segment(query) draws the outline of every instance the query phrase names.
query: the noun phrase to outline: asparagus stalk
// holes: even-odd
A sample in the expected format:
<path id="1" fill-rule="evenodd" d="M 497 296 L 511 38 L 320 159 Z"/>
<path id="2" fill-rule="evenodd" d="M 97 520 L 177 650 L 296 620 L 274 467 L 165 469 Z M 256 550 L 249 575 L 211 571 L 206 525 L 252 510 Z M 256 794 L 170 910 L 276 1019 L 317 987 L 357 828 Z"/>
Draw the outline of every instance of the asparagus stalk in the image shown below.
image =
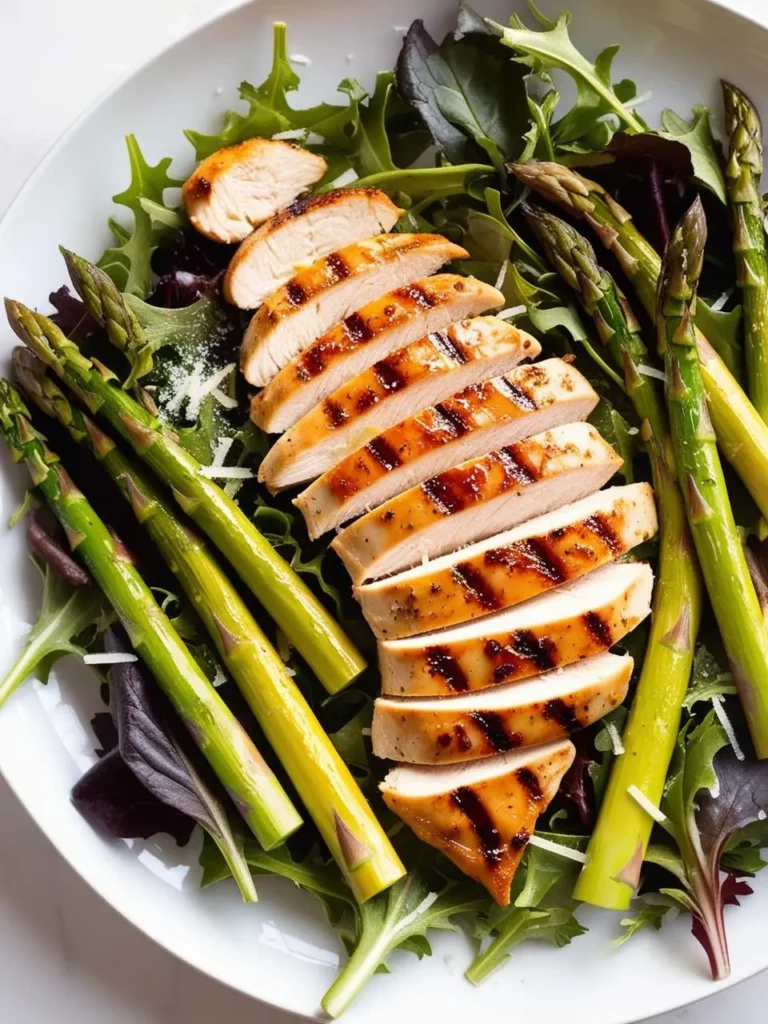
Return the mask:
<path id="1" fill-rule="evenodd" d="M 640 301 L 650 316 L 656 316 L 656 293 L 661 267 L 660 257 L 632 223 L 631 217 L 601 186 L 558 164 L 550 163 L 510 164 L 510 170 L 521 182 L 575 216 L 585 219 L 595 231 L 603 244 L 614 254 L 633 285 Z M 764 517 L 768 519 L 768 428 L 728 368 L 700 331 L 696 331 L 700 365 L 712 421 L 722 451 L 743 481 Z M 705 306 L 702 302 L 698 309 L 699 326 L 706 331 Z"/>
<path id="2" fill-rule="evenodd" d="M 18 393 L 8 382 L 0 379 L 0 430 L 16 461 L 26 461 L 34 486 L 38 487 L 65 530 L 72 549 L 78 552 L 123 624 L 134 647 L 172 703 L 190 733 L 260 843 L 268 850 L 281 843 L 301 825 L 301 819 L 281 786 L 242 727 L 213 688 L 147 587 L 119 541 L 109 531 L 29 421 L 29 414 Z"/>
<path id="3" fill-rule="evenodd" d="M 91 450 L 129 502 L 139 522 L 145 527 L 198 612 L 224 664 L 247 701 L 358 900 L 365 901 L 395 882 L 406 872 L 358 786 L 279 657 L 204 541 L 181 523 L 154 480 L 123 453 L 91 419 L 70 402 L 39 361 L 25 348 L 14 350 L 14 365 L 18 381 L 38 408 L 65 426 L 74 439 Z"/>
<path id="4" fill-rule="evenodd" d="M 673 448 L 663 398 L 655 382 L 638 370 L 650 358 L 633 314 L 612 277 L 600 267 L 591 244 L 574 227 L 540 208 L 525 207 L 526 218 L 540 240 L 552 265 L 576 292 L 625 379 L 626 391 L 636 410 L 649 451 L 660 522 L 660 558 L 651 625 L 643 666 L 622 740 L 625 752 L 615 761 L 574 896 L 581 901 L 616 910 L 627 909 L 639 879 L 639 874 L 654 822 L 627 792 L 634 785 L 658 806 L 679 731 L 682 703 L 689 680 L 701 613 L 702 589 L 682 499 L 675 477 Z"/>
<path id="5" fill-rule="evenodd" d="M 92 317 L 104 328 L 111 343 L 126 354 L 131 367 L 130 374 L 124 385 L 126 390 L 132 387 L 136 381 L 151 371 L 153 363 L 151 349 L 147 343 L 142 329 L 134 313 L 125 302 L 121 293 L 113 281 L 102 269 L 60 246 L 74 287 L 84 302 Z"/>
<path id="6" fill-rule="evenodd" d="M 672 233 L 665 257 L 659 287 L 657 323 L 660 349 L 664 354 L 667 380 L 666 393 L 680 485 L 686 505 L 687 516 L 711 602 L 743 706 L 758 758 L 768 758 L 768 634 L 740 541 L 729 499 L 708 411 L 693 322 L 697 288 L 706 238 L 706 218 L 698 198 Z"/>
<path id="7" fill-rule="evenodd" d="M 754 406 L 763 419 L 768 422 L 768 260 L 760 184 L 763 168 L 762 127 L 758 113 L 749 98 L 732 84 L 722 81 L 722 87 L 729 140 L 729 154 L 725 176 L 733 220 L 733 245 L 742 300 L 748 390 Z"/>
<path id="8" fill-rule="evenodd" d="M 24 343 L 74 391 L 89 410 L 100 415 L 171 488 L 177 502 L 225 556 L 329 692 L 334 693 L 349 684 L 366 667 L 362 656 L 313 593 L 259 532 L 232 499 L 212 481 L 206 478 L 199 463 L 179 445 L 172 432 L 115 383 L 114 375 L 100 363 L 87 359 L 50 319 L 14 301 L 6 300 L 6 310 L 11 326 Z"/>

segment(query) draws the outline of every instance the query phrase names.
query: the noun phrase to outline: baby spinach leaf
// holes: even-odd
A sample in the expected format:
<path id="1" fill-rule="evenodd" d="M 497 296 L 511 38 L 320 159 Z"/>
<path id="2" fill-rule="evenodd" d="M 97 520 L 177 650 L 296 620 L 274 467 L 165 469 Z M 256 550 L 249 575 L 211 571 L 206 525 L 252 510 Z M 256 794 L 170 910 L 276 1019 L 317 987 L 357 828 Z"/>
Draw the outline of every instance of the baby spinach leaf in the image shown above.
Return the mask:
<path id="1" fill-rule="evenodd" d="M 36 675 L 43 683 L 47 682 L 49 672 L 57 660 L 67 654 L 83 655 L 86 649 L 80 641 L 85 631 L 97 624 L 103 628 L 108 620 L 104 600 L 99 590 L 92 585 L 74 587 L 57 573 L 47 564 L 43 567 L 35 562 L 43 577 L 43 593 L 41 609 L 37 621 L 27 636 L 24 647 L 17 661 L 6 673 L 0 684 L 0 706 L 29 675 Z"/>
<path id="2" fill-rule="evenodd" d="M 172 158 L 162 158 L 155 167 L 148 164 L 135 137 L 129 134 L 126 138 L 131 176 L 130 183 L 126 189 L 112 198 L 114 202 L 129 209 L 133 215 L 133 225 L 128 229 L 112 220 L 108 222 L 117 243 L 104 252 L 98 264 L 112 279 L 121 291 L 144 297 L 149 293 L 151 281 L 151 255 L 161 240 L 174 230 L 158 214 L 158 208 L 165 211 L 164 194 L 166 189 L 180 186 L 181 182 L 171 177 L 168 172 Z"/>
<path id="3" fill-rule="evenodd" d="M 664 138 L 671 139 L 686 146 L 690 153 L 695 180 L 710 190 L 725 204 L 727 200 L 721 154 L 712 134 L 708 106 L 697 105 L 692 108 L 693 122 L 688 122 L 668 108 L 661 113 L 661 121 L 663 129 L 660 133 Z"/>

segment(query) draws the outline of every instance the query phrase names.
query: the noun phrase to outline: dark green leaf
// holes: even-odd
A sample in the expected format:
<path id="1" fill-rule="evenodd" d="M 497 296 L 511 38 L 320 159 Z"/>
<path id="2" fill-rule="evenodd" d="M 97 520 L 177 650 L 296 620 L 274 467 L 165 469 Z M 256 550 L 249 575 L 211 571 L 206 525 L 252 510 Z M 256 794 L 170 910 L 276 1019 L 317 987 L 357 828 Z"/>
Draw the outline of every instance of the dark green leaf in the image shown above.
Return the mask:
<path id="1" fill-rule="evenodd" d="M 660 134 L 683 144 L 687 147 L 690 153 L 696 181 L 710 190 L 725 204 L 727 202 L 721 154 L 719 148 L 712 135 L 709 110 L 706 106 L 697 105 L 692 108 L 694 122 L 688 122 L 669 109 L 665 109 L 661 114 L 662 130 Z"/>

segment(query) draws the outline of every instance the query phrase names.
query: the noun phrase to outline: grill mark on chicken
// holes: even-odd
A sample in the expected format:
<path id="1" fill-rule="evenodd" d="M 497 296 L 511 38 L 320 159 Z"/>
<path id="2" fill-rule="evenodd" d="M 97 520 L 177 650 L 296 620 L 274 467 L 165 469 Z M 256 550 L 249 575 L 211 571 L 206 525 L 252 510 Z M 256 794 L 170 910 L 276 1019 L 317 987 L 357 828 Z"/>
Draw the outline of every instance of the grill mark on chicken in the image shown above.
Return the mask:
<path id="1" fill-rule="evenodd" d="M 344 423 L 348 418 L 348 413 L 336 402 L 329 398 L 322 403 L 322 409 L 328 425 L 330 429 L 336 429 Z"/>
<path id="2" fill-rule="evenodd" d="M 557 650 L 556 644 L 547 637 L 537 637 L 531 630 L 519 630 L 513 636 L 512 646 L 519 656 L 531 661 L 541 673 L 556 668 L 557 662 L 556 658 Z"/>
<path id="3" fill-rule="evenodd" d="M 496 387 L 501 392 L 521 409 L 525 411 L 536 411 L 539 407 L 536 401 L 518 384 L 508 379 L 507 377 L 501 376 L 496 379 Z"/>
<path id="4" fill-rule="evenodd" d="M 285 294 L 288 301 L 292 306 L 297 307 L 302 305 L 306 302 L 308 297 L 306 291 L 299 282 L 292 280 L 285 285 Z"/>
<path id="5" fill-rule="evenodd" d="M 387 359 L 385 359 L 373 364 L 372 371 L 383 390 L 389 393 L 395 392 L 405 387 L 408 383 L 407 376 L 402 373 L 397 367 L 397 361 L 394 356 Z"/>
<path id="6" fill-rule="evenodd" d="M 362 414 L 378 402 L 378 395 L 370 388 L 365 388 L 358 396 L 355 401 L 355 408 L 357 412 Z"/>
<path id="7" fill-rule="evenodd" d="M 349 265 L 340 252 L 334 252 L 326 257 L 325 262 L 333 277 L 335 284 L 348 277 L 351 271 Z"/>
<path id="8" fill-rule="evenodd" d="M 522 737 L 519 733 L 508 731 L 502 718 L 498 713 L 487 711 L 489 712 L 470 712 L 469 717 L 482 731 L 490 747 L 496 752 L 505 752 L 521 745 L 523 741 Z"/>
<path id="9" fill-rule="evenodd" d="M 525 848 L 529 842 L 530 838 L 530 833 L 527 828 L 522 827 L 510 840 L 510 848 L 517 851 Z"/>
<path id="10" fill-rule="evenodd" d="M 210 195 L 212 188 L 210 181 L 203 176 L 196 175 L 191 180 L 186 189 L 187 196 L 196 199 L 205 199 Z"/>
<path id="11" fill-rule="evenodd" d="M 349 339 L 357 343 L 364 343 L 369 341 L 373 336 L 373 332 L 369 324 L 358 312 L 354 312 L 344 319 L 344 328 Z"/>
<path id="12" fill-rule="evenodd" d="M 465 502 L 462 496 L 447 478 L 449 474 L 442 474 L 425 481 L 421 486 L 422 492 L 435 507 L 440 514 L 448 516 L 460 511 L 465 507 Z"/>
<path id="13" fill-rule="evenodd" d="M 441 402 L 436 404 L 433 408 L 439 419 L 438 428 L 441 427 L 454 438 L 462 437 L 470 428 L 459 409 Z"/>
<path id="14" fill-rule="evenodd" d="M 596 513 L 587 518 L 584 523 L 585 527 L 591 531 L 604 542 L 613 555 L 621 553 L 623 549 L 621 539 L 617 534 L 608 518 L 604 514 Z"/>
<path id="15" fill-rule="evenodd" d="M 536 472 L 523 458 L 517 446 L 513 445 L 500 449 L 491 455 L 501 466 L 504 473 L 504 487 L 507 488 L 513 484 L 530 485 L 539 479 L 540 473 Z"/>
<path id="16" fill-rule="evenodd" d="M 554 554 L 545 539 L 527 538 L 517 543 L 504 547 L 488 550 L 484 556 L 484 562 L 488 567 L 503 566 L 512 571 L 531 571 L 554 584 L 565 582 L 569 577 L 564 565 Z"/>
<path id="17" fill-rule="evenodd" d="M 384 470 L 388 472 L 402 465 L 402 460 L 399 454 L 387 440 L 384 435 L 380 435 L 365 445 L 365 449 L 379 464 Z"/>
<path id="18" fill-rule="evenodd" d="M 583 621 L 588 632 L 597 643 L 605 648 L 609 648 L 612 644 L 612 632 L 609 623 L 597 613 L 593 611 L 589 611 L 583 615 Z"/>
<path id="19" fill-rule="evenodd" d="M 579 722 L 572 708 L 565 701 L 560 698 L 555 698 L 546 702 L 543 711 L 543 716 L 545 720 L 550 720 L 554 721 L 569 733 L 579 728 Z"/>
<path id="20" fill-rule="evenodd" d="M 468 600 L 473 600 L 483 608 L 489 610 L 497 610 L 500 606 L 498 597 L 489 586 L 483 575 L 470 564 L 466 563 L 461 563 L 452 568 L 451 574 L 455 582 L 462 587 Z"/>
<path id="21" fill-rule="evenodd" d="M 543 795 L 540 783 L 538 777 L 532 769 L 526 767 L 522 767 L 516 771 L 516 777 L 520 783 L 528 792 L 531 799 L 535 801 L 540 801 Z"/>
<path id="22" fill-rule="evenodd" d="M 452 801 L 458 809 L 468 820 L 478 840 L 482 854 L 489 868 L 494 868 L 502 861 L 503 853 L 501 836 L 492 819 L 489 812 L 476 792 L 469 787 L 460 787 L 452 793 Z"/>
<path id="23" fill-rule="evenodd" d="M 470 688 L 466 675 L 456 659 L 451 654 L 447 647 L 438 645 L 427 648 L 425 655 L 426 664 L 430 675 L 440 676 L 454 692 L 465 692 Z"/>
<path id="24" fill-rule="evenodd" d="M 448 359 L 457 365 L 464 365 L 468 360 L 468 355 L 460 345 L 453 340 L 448 331 L 438 331 L 429 336 L 430 341 L 439 352 Z"/>
<path id="25" fill-rule="evenodd" d="M 454 732 L 459 750 L 466 753 L 471 749 L 472 743 L 468 736 L 464 727 L 461 723 L 457 723 L 454 727 Z"/>
<path id="26" fill-rule="evenodd" d="M 416 283 L 395 290 L 392 294 L 398 299 L 406 305 L 410 304 L 417 308 L 426 309 L 432 308 L 439 301 L 437 297 Z"/>

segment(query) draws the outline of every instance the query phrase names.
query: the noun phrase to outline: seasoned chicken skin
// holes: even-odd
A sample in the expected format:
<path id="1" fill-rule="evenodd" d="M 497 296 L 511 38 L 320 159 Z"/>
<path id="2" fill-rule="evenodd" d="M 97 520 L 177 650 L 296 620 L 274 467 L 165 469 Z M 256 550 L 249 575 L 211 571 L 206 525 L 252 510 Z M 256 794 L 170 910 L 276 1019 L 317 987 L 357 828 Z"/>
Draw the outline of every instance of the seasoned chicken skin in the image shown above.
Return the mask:
<path id="1" fill-rule="evenodd" d="M 317 477 L 383 430 L 399 422 L 413 409 L 423 408 L 483 379 L 509 371 L 526 358 L 533 358 L 540 353 L 540 345 L 534 338 L 503 320 L 491 316 L 462 321 L 395 352 L 335 391 L 278 440 L 261 464 L 259 477 L 273 492 Z"/>
<path id="2" fill-rule="evenodd" d="M 644 563 L 611 563 L 576 580 L 502 612 L 444 630 L 404 639 L 380 641 L 378 646 L 382 691 L 386 695 L 437 697 L 470 692 L 519 681 L 575 663 L 610 649 L 650 614 L 653 579 L 652 569 Z"/>
<path id="3" fill-rule="evenodd" d="M 534 677 L 524 682 L 510 683 L 451 697 L 414 698 L 380 698 L 376 700 L 372 726 L 373 751 L 376 756 L 401 762 L 433 765 L 471 760 L 563 738 L 597 721 L 625 699 L 633 667 L 632 657 L 602 653 L 557 671 Z"/>
<path id="4" fill-rule="evenodd" d="M 266 384 L 294 357 L 333 326 L 382 293 L 401 287 L 440 268 L 444 263 L 465 257 L 467 251 L 437 235 L 397 233 L 377 236 L 337 250 L 298 272 L 260 307 L 249 324 L 241 347 L 241 368 L 249 383 L 261 386 Z"/>
<path id="5" fill-rule="evenodd" d="M 224 278 L 223 293 L 228 302 L 245 309 L 255 309 L 296 273 L 298 269 L 350 244 L 392 229 L 402 211 L 379 189 L 342 189 L 300 198 L 278 212 L 244 240 L 232 258 Z"/>
<path id="6" fill-rule="evenodd" d="M 390 771 L 380 786 L 385 803 L 425 842 L 442 852 L 463 872 L 483 885 L 499 905 L 508 906 L 512 881 L 539 816 L 545 812 L 575 756 L 575 749 L 570 741 L 564 740 L 459 764 L 430 767 L 401 765 Z"/>
<path id="7" fill-rule="evenodd" d="M 599 490 L 622 465 L 622 459 L 589 423 L 579 422 L 553 428 L 452 468 L 408 490 L 361 517 L 338 534 L 331 545 L 343 561 L 355 584 L 410 568 L 426 558 L 434 558 L 507 529 Z"/>
<path id="8" fill-rule="evenodd" d="M 378 638 L 394 639 L 454 625 L 506 609 L 577 578 L 621 556 L 656 533 L 658 526 L 652 489 L 646 482 L 608 489 L 523 524 L 513 529 L 389 578 L 354 588 L 366 619 Z"/>
<path id="9" fill-rule="evenodd" d="M 288 429 L 347 381 L 404 347 L 455 322 L 501 306 L 505 300 L 502 293 L 475 278 L 446 273 L 422 279 L 378 297 L 340 322 L 296 357 L 251 401 L 251 417 L 264 431 L 278 433 Z"/>
<path id="10" fill-rule="evenodd" d="M 467 459 L 510 445 L 522 438 L 563 423 L 587 418 L 599 399 L 587 380 L 574 368 L 558 358 L 516 368 L 505 375 L 467 388 L 446 400 L 424 410 L 381 433 L 320 477 L 295 500 L 307 523 L 312 539 L 403 491 Z"/>
<path id="11" fill-rule="evenodd" d="M 236 243 L 250 235 L 254 227 L 272 217 L 308 188 L 322 178 L 326 170 L 326 161 L 321 157 L 286 141 L 254 138 L 215 152 L 201 162 L 182 188 L 182 200 L 190 220 L 197 230 L 207 237 L 222 243 Z"/>

